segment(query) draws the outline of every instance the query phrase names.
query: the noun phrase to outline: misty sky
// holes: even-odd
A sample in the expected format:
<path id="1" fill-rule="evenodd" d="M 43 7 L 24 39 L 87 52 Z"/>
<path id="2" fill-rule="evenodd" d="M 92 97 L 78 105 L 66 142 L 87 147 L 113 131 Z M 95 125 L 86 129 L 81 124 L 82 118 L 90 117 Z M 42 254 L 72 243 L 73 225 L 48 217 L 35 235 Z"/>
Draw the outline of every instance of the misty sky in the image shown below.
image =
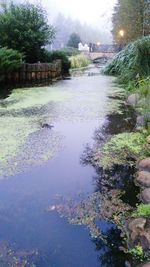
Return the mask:
<path id="1" fill-rule="evenodd" d="M 102 23 L 103 21 L 107 21 L 107 22 L 111 20 L 111 15 L 113 7 L 116 2 L 116 0 L 90 0 L 92 1 L 86 0 L 62 0 L 64 1 L 58 0 L 42 0 L 43 5 L 45 5 L 49 10 L 51 13 L 51 9 L 56 10 L 63 13 L 64 14 L 71 17 L 80 19 L 80 21 L 90 23 L 88 24 L 98 25 Z"/>
<path id="2" fill-rule="evenodd" d="M 74 19 L 78 19 L 82 22 L 85 22 L 94 26 L 96 26 L 100 28 L 110 29 L 111 25 L 111 16 L 113 8 L 117 0 L 90 0 L 92 1 L 86 0 L 40 0 L 42 1 L 36 0 L 30 0 L 28 1 L 34 3 L 39 1 L 46 9 L 49 15 L 52 19 L 60 12 L 67 16 L 69 16 L 73 18 Z M 16 0 L 16 2 L 21 2 L 24 0 Z"/>

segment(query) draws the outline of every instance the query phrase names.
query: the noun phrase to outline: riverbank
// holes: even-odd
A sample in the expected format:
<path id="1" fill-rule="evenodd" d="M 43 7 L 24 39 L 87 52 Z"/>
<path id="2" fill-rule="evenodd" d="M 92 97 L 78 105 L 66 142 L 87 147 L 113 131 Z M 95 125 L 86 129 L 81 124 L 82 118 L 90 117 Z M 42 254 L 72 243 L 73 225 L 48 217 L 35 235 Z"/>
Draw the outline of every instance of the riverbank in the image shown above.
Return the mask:
<path id="1" fill-rule="evenodd" d="M 119 76 L 118 80 L 122 88 L 124 88 L 124 97 L 126 104 L 134 109 L 137 117 L 136 122 L 135 129 L 129 133 L 126 132 L 112 136 L 105 142 L 103 146 L 97 149 L 96 160 L 96 164 L 105 169 L 110 170 L 116 166 L 135 166 L 135 173 L 132 179 L 139 188 L 137 203 L 133 209 L 129 209 L 128 212 L 121 211 L 121 215 L 115 217 L 116 224 L 120 227 L 125 241 L 123 251 L 132 255 L 132 259 L 126 263 L 126 266 L 149 266 L 150 248 L 150 186 L 149 182 L 150 176 L 150 110 L 150 79 L 148 75 L 150 67 L 148 56 L 150 38 L 146 37 L 128 46 L 115 57 L 110 64 L 106 67 L 105 72 L 108 74 L 114 74 Z M 147 62 L 146 66 L 142 63 Z M 132 192 L 133 196 L 136 192 Z M 110 219 L 114 221 L 114 217 Z"/>
<path id="2" fill-rule="evenodd" d="M 138 185 L 140 189 L 139 198 L 140 202 L 130 218 L 127 223 L 128 244 L 131 252 L 134 256 L 139 257 L 144 261 L 145 258 L 149 259 L 150 255 L 150 148 L 149 115 L 149 109 L 150 101 L 149 103 L 150 85 L 150 81 L 148 77 L 147 79 L 143 80 L 136 91 L 134 89 L 134 94 L 128 96 L 127 102 L 134 107 L 137 113 L 137 123 L 136 132 L 140 132 L 144 135 L 145 143 L 144 142 L 145 150 L 143 156 L 138 158 L 136 162 L 137 171 L 136 176 L 134 181 L 136 185 Z M 150 266 L 150 262 L 145 261 L 147 262 L 143 265 L 139 266 Z M 143 91 L 145 92 L 143 97 Z"/>

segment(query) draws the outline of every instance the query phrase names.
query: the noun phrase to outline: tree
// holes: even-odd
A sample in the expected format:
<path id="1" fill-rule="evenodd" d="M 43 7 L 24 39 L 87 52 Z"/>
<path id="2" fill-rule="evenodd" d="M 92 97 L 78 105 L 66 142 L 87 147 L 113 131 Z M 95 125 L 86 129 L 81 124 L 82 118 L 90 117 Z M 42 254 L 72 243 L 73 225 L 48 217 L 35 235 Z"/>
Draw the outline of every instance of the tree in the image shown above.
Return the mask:
<path id="1" fill-rule="evenodd" d="M 150 12 L 149 14 L 150 6 L 150 0 L 125 0 L 127 1 L 122 0 L 118 0 L 118 2 L 114 9 L 114 13 L 112 18 L 113 26 L 113 32 L 112 30 L 113 36 L 115 41 L 120 42 L 124 40 L 125 43 L 128 43 L 137 39 L 145 35 L 146 35 L 150 34 L 150 30 L 149 26 L 150 22 Z M 124 37 L 119 34 L 120 30 L 124 30 Z"/>
<path id="2" fill-rule="evenodd" d="M 81 41 L 80 36 L 76 33 L 72 33 L 69 38 L 67 46 L 70 47 L 78 48 L 78 45 Z"/>
<path id="3" fill-rule="evenodd" d="M 41 6 L 37 5 L 29 4 L 30 3 L 16 5 L 12 3 L 7 6 L 5 5 L 2 12 L 0 14 L 0 31 L 1 35 L 0 40 L 0 46 L 9 48 L 17 50 L 25 55 L 26 62 L 37 62 L 41 56 L 44 46 L 51 43 L 54 37 L 54 28 L 48 24 L 46 15 L 44 11 Z"/>

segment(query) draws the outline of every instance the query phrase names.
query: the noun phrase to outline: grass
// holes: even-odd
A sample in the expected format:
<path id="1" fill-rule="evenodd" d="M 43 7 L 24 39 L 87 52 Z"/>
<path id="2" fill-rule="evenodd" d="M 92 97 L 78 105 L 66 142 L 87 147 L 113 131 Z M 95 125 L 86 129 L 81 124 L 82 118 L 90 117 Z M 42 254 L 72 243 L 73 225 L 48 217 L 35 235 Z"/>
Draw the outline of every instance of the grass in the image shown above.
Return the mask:
<path id="1" fill-rule="evenodd" d="M 124 83 L 126 84 L 130 81 L 133 81 L 138 79 L 139 78 L 146 77 L 150 75 L 150 36 L 148 36 L 140 39 L 130 44 L 126 47 L 119 53 L 115 56 L 113 60 L 107 65 L 104 71 L 105 74 L 119 76 L 119 80 Z"/>
<path id="2" fill-rule="evenodd" d="M 84 55 L 82 54 L 81 54 L 74 56 L 70 57 L 71 64 L 71 68 L 74 69 L 86 67 L 90 64 L 90 60 Z"/>

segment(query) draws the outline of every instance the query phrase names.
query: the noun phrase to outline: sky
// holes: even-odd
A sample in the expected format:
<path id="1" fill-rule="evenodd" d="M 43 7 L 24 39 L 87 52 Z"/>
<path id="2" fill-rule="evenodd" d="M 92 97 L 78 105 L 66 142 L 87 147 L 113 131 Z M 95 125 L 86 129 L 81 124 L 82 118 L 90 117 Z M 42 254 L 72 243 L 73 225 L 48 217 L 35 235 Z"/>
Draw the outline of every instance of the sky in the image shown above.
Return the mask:
<path id="1" fill-rule="evenodd" d="M 67 0 L 42 0 L 43 5 L 48 9 L 51 14 L 51 10 L 55 10 L 60 12 L 66 15 L 66 16 L 70 16 L 73 18 L 78 19 L 82 22 L 88 22 L 86 23 L 91 24 L 94 26 L 98 26 L 104 23 L 102 22 L 104 21 L 110 23 L 112 11 L 114 6 L 117 1 L 118 0 Z M 107 27 L 108 25 L 109 24 L 105 25 Z"/>
<path id="2" fill-rule="evenodd" d="M 101 28 L 109 29 L 110 31 L 111 25 L 111 16 L 113 9 L 114 6 L 117 1 L 118 0 L 40 0 L 27 0 L 30 2 L 40 2 L 46 9 L 49 15 L 50 21 L 52 21 L 55 16 L 59 13 L 63 13 L 64 15 L 69 16 L 74 19 L 79 19 L 82 23 L 86 22 L 88 24 Z M 24 0 L 17 0 L 15 1 L 21 2 Z"/>
<path id="3" fill-rule="evenodd" d="M 53 24 L 53 21 L 56 16 L 60 13 L 61 13 L 67 17 L 71 17 L 72 19 L 76 19 L 80 21 L 82 23 L 86 23 L 89 25 L 93 26 L 93 28 L 96 28 L 105 34 L 111 42 L 112 41 L 112 37 L 111 32 L 112 26 L 111 19 L 114 5 L 117 3 L 117 0 L 27 0 L 28 2 L 33 3 L 40 3 L 46 10 L 48 14 L 49 20 L 50 23 Z M 13 0 L 13 2 L 20 3 L 26 1 L 24 0 Z"/>

